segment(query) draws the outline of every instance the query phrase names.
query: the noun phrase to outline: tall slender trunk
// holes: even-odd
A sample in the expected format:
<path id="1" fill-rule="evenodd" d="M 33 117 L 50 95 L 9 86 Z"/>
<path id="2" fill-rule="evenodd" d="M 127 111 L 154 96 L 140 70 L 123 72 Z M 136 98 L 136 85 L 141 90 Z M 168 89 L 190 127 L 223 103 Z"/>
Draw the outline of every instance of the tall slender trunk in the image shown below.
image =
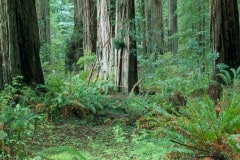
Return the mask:
<path id="1" fill-rule="evenodd" d="M 83 47 L 84 51 L 90 51 L 96 53 L 96 48 L 97 30 L 97 21 L 96 14 L 97 16 L 96 2 L 93 0 L 83 0 L 83 28 L 84 32 Z"/>
<path id="2" fill-rule="evenodd" d="M 157 58 L 157 54 L 162 54 L 165 52 L 164 45 L 164 35 L 163 18 L 163 11 L 162 0 L 151 0 L 151 50 L 154 55 L 155 60 Z"/>
<path id="3" fill-rule="evenodd" d="M 146 48 L 148 54 L 150 54 L 152 52 L 151 47 L 151 1 L 149 0 L 144 0 L 144 7 L 145 23 L 145 28 Z"/>
<path id="4" fill-rule="evenodd" d="M 168 27 L 169 30 L 168 33 L 169 38 L 170 36 L 169 41 L 169 51 L 173 53 L 177 53 L 178 49 L 178 38 L 176 37 L 172 37 L 176 32 L 177 34 L 177 16 L 176 12 L 177 8 L 177 0 L 168 0 L 168 7 L 169 11 L 168 20 L 169 20 Z"/>

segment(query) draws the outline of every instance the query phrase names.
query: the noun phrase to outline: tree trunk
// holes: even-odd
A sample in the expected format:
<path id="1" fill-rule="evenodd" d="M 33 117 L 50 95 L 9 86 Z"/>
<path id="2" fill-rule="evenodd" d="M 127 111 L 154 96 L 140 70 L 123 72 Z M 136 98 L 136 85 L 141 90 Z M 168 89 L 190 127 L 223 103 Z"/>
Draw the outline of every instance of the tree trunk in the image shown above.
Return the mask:
<path id="1" fill-rule="evenodd" d="M 115 40 L 114 44 L 116 49 L 115 56 L 115 81 L 117 88 L 118 86 L 119 91 L 123 91 L 126 94 L 130 92 L 135 83 L 137 83 L 138 78 L 137 69 L 137 55 L 136 51 L 135 30 L 135 26 L 134 22 L 135 16 L 134 5 L 134 1 L 130 0 L 117 0 L 116 3 L 116 19 Z M 138 92 L 138 88 L 135 88 L 135 92 Z"/>
<path id="2" fill-rule="evenodd" d="M 145 39 L 146 46 L 146 50 L 149 55 L 152 51 L 151 50 L 151 32 L 150 34 L 151 28 L 151 1 L 149 0 L 144 0 L 144 7 L 145 23 L 145 35 L 146 41 Z"/>
<path id="3" fill-rule="evenodd" d="M 176 12 L 177 8 L 177 0 L 168 0 L 169 17 L 168 18 L 169 21 L 168 26 L 169 32 L 168 30 L 169 42 L 169 51 L 173 53 L 177 53 L 178 49 L 178 39 L 176 37 L 172 37 L 176 32 L 177 34 L 177 16 Z"/>
<path id="4" fill-rule="evenodd" d="M 154 55 L 155 60 L 157 58 L 157 54 L 163 54 L 164 52 L 164 35 L 163 18 L 163 11 L 162 0 L 151 0 L 151 51 Z"/>
<path id="5" fill-rule="evenodd" d="M 96 53 L 96 49 L 97 33 L 97 17 L 96 19 L 97 13 L 96 4 L 95 0 L 83 0 L 83 26 L 84 34 L 83 43 L 83 47 L 84 51 L 88 51 Z"/>
<path id="6" fill-rule="evenodd" d="M 145 36 L 146 40 L 145 41 L 147 53 L 152 54 L 155 60 L 157 58 L 157 54 L 161 54 L 164 53 L 164 36 L 163 17 L 163 11 L 162 0 L 144 0 L 144 5 L 145 25 Z"/>
<path id="7" fill-rule="evenodd" d="M 11 83 L 12 78 L 19 76 L 23 76 L 23 82 L 29 84 L 40 83 L 44 83 L 44 81 L 39 55 L 40 42 L 39 39 L 39 32 L 38 28 L 36 10 L 34 0 L 27 0 L 29 1 L 21 0 L 1 0 L 0 5 L 0 55 L 1 53 L 0 61 L 0 82 L 1 82 L 0 86 L 2 89 L 5 83 Z"/>
<path id="8" fill-rule="evenodd" d="M 237 0 L 210 0 L 211 16 L 211 43 L 212 51 L 219 54 L 219 56 L 216 60 L 216 64 L 218 64 L 223 63 L 227 65 L 231 68 L 236 68 L 240 66 L 240 53 L 239 46 L 240 48 L 239 29 L 239 24 L 238 17 L 239 19 L 237 4 Z"/>
<path id="9" fill-rule="evenodd" d="M 78 70 L 79 72 L 79 68 L 76 63 L 81 56 L 83 56 L 83 22 L 82 15 L 83 17 L 82 8 L 83 5 L 82 0 L 74 0 L 74 27 L 70 42 L 67 45 L 67 49 L 65 59 L 65 70 L 73 73 L 77 73 Z"/>
<path id="10" fill-rule="evenodd" d="M 141 51 L 143 55 L 146 55 L 147 53 L 147 44 L 146 29 L 146 21 L 145 16 L 146 18 L 145 13 L 145 3 L 144 1 L 146 0 L 140 0 L 139 5 L 140 3 L 139 8 L 140 8 L 139 10 L 141 15 L 141 19 L 145 19 L 144 20 L 140 22 L 140 27 L 139 31 L 140 31 L 142 35 L 141 34 L 141 39 L 139 41 L 141 42 L 136 42 L 140 44 L 141 44 L 142 48 L 142 51 Z M 135 7 L 137 8 L 136 5 Z"/>
<path id="11" fill-rule="evenodd" d="M 95 54 L 96 53 L 97 37 L 97 15 L 96 0 L 83 0 L 83 49 L 84 53 L 86 56 L 93 53 Z M 87 71 L 91 70 L 91 68 L 90 64 L 85 64 L 83 68 Z"/>
<path id="12" fill-rule="evenodd" d="M 38 0 L 36 1 L 37 5 L 37 12 L 38 20 L 39 30 L 40 40 L 41 44 L 49 44 L 51 40 L 50 35 L 50 4 L 49 0 Z"/>
<path id="13" fill-rule="evenodd" d="M 98 41 L 97 44 L 97 48 L 98 64 L 100 68 L 99 70 L 100 77 L 101 77 L 106 80 L 111 76 L 113 68 L 113 64 L 114 56 L 113 49 L 111 44 L 112 40 L 112 27 L 110 22 L 112 18 L 110 13 L 114 12 L 113 11 L 113 8 L 110 6 L 112 5 L 109 0 L 98 0 L 97 3 L 98 12 L 97 14 L 98 20 L 97 27 L 98 25 L 97 31 L 98 35 L 97 36 Z"/>

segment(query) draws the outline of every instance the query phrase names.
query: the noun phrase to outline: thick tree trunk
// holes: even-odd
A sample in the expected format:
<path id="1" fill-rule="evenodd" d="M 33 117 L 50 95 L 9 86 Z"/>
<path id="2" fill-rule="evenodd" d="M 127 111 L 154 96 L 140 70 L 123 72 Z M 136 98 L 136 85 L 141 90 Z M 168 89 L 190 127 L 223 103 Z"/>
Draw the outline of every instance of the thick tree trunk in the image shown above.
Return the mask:
<path id="1" fill-rule="evenodd" d="M 135 27 L 134 20 L 135 16 L 134 5 L 134 1 L 130 0 L 117 0 L 116 5 L 116 23 L 115 38 L 119 40 L 121 45 L 118 45 L 118 47 L 116 47 L 115 58 L 115 81 L 116 85 L 120 91 L 122 91 L 126 94 L 130 92 L 135 83 L 137 83 L 138 78 L 137 69 L 137 55 L 136 50 L 135 31 Z M 136 88 L 136 93 L 138 90 L 138 88 Z M 115 46 L 117 45 L 116 43 Z"/>
<path id="2" fill-rule="evenodd" d="M 1 56 L 0 69 L 0 86 L 2 89 L 5 83 L 11 83 L 12 78 L 19 76 L 23 76 L 23 82 L 28 84 L 39 83 L 44 83 L 44 79 L 40 62 L 39 53 L 40 44 L 39 37 L 39 32 L 38 28 L 36 10 L 34 0 L 1 0 L 0 5 L 0 52 Z"/>
<path id="3" fill-rule="evenodd" d="M 170 36 L 169 41 L 169 51 L 173 53 L 177 53 L 178 49 L 178 40 L 175 36 L 174 38 L 172 37 L 176 32 L 177 34 L 177 16 L 176 12 L 177 8 L 177 0 L 168 0 L 168 8 L 169 10 L 168 21 L 169 19 L 168 28 L 169 29 L 168 34 L 169 38 Z"/>
<path id="4" fill-rule="evenodd" d="M 98 12 L 97 15 L 98 18 L 98 22 L 97 27 L 98 25 L 97 32 L 98 33 L 97 51 L 98 60 L 100 71 L 99 70 L 100 77 L 101 77 L 106 80 L 107 79 L 111 76 L 113 68 L 114 55 L 112 45 L 111 46 L 112 38 L 112 29 L 111 24 L 110 22 L 112 18 L 110 13 L 111 13 L 113 8 L 110 6 L 112 5 L 109 0 L 98 0 L 97 3 Z"/>
<path id="5" fill-rule="evenodd" d="M 83 56 L 83 22 L 82 15 L 83 17 L 82 9 L 83 5 L 82 0 L 74 0 L 74 27 L 70 42 L 67 45 L 67 50 L 65 58 L 65 70 L 74 73 L 78 73 L 76 72 L 80 69 L 79 68 L 76 63 L 81 56 Z"/>
<path id="6" fill-rule="evenodd" d="M 239 28 L 239 24 L 238 17 L 239 19 L 237 4 L 237 0 L 210 0 L 211 16 L 211 43 L 212 51 L 219 54 L 219 56 L 216 60 L 216 64 L 223 63 L 227 65 L 231 68 L 236 68 L 240 66 L 240 49 Z"/>

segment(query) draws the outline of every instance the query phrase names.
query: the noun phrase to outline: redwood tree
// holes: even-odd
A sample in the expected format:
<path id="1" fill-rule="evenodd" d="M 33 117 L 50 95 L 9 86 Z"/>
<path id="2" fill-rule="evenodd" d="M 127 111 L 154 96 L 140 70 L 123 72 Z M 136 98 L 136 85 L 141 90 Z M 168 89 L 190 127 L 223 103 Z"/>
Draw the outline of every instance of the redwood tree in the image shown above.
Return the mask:
<path id="1" fill-rule="evenodd" d="M 138 80 L 137 65 L 136 40 L 135 42 L 135 27 L 134 20 L 135 18 L 134 1 L 130 0 L 117 0 L 116 3 L 116 10 L 115 37 L 115 41 L 113 42 L 116 50 L 115 55 L 115 81 L 117 88 L 118 86 L 119 91 L 123 91 L 125 94 L 129 93 Z M 135 89 L 136 93 L 137 91 L 137 86 Z"/>
<path id="2" fill-rule="evenodd" d="M 238 13 L 237 0 L 210 0 L 211 18 L 211 43 L 212 51 L 219 54 L 219 56 L 216 60 L 216 64 L 223 63 L 227 65 L 231 68 L 236 68 L 240 66 L 240 53 L 239 24 L 239 17 Z"/>
<path id="3" fill-rule="evenodd" d="M 114 60 L 114 55 L 112 46 L 111 41 L 112 43 L 113 29 L 111 23 L 112 18 L 113 20 L 113 16 L 114 15 L 110 14 L 115 12 L 114 8 L 112 6 L 114 1 L 106 0 L 97 0 L 97 15 L 98 19 L 97 24 L 97 54 L 99 69 L 99 73 L 100 77 L 106 80 L 107 79 L 112 75 Z"/>
<path id="4" fill-rule="evenodd" d="M 163 5 L 162 0 L 143 0 L 145 1 L 141 3 L 144 3 L 144 13 L 142 8 L 142 13 L 145 17 L 145 25 L 143 26 L 145 29 L 145 46 L 143 46 L 147 48 L 143 48 L 150 54 L 153 54 L 155 60 L 157 56 L 157 54 L 162 53 L 160 54 L 164 53 L 164 36 L 163 17 Z"/>
<path id="5" fill-rule="evenodd" d="M 38 27 L 36 10 L 35 5 L 35 0 L 1 0 L 0 3 L 0 88 L 3 88 L 5 83 L 10 83 L 12 79 L 17 76 L 23 76 L 23 82 L 28 84 L 39 83 L 44 83 L 43 73 L 40 62 L 39 53 L 40 44 L 39 37 L 39 31 Z"/>
<path id="6" fill-rule="evenodd" d="M 83 0 L 83 36 L 83 50 L 86 51 L 96 52 L 96 48 L 97 34 L 97 13 L 96 4 L 96 0 Z"/>
<path id="7" fill-rule="evenodd" d="M 161 54 L 164 53 L 164 35 L 163 18 L 163 5 L 162 0 L 151 0 L 151 37 L 151 51 L 154 55 L 155 60 L 157 58 L 157 54 Z"/>

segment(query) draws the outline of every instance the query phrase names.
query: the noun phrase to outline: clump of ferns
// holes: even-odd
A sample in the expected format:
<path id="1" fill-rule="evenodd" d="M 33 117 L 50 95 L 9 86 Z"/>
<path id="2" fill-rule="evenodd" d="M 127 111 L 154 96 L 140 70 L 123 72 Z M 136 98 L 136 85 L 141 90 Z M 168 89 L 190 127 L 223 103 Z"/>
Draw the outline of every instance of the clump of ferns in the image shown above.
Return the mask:
<path id="1" fill-rule="evenodd" d="M 231 83 L 234 87 L 238 85 L 239 85 L 240 75 L 240 67 L 239 67 L 236 69 L 232 68 L 228 69 L 222 69 L 219 71 L 220 72 L 216 74 L 217 78 L 219 77 L 223 82 L 223 83 L 227 85 L 231 85 Z"/>
<path id="2" fill-rule="evenodd" d="M 176 119 L 169 122 L 165 129 L 162 130 L 165 136 L 169 137 L 170 141 L 176 144 L 176 151 L 186 154 L 189 154 L 189 157 L 193 158 L 200 158 L 209 157 L 213 159 L 223 160 L 232 159 L 236 159 L 239 155 L 240 148 L 238 145 L 240 137 L 240 96 L 237 94 L 233 94 L 225 98 L 217 104 L 213 104 L 215 103 L 207 97 L 203 100 L 190 100 L 187 105 L 187 107 L 179 111 L 181 115 Z"/>

